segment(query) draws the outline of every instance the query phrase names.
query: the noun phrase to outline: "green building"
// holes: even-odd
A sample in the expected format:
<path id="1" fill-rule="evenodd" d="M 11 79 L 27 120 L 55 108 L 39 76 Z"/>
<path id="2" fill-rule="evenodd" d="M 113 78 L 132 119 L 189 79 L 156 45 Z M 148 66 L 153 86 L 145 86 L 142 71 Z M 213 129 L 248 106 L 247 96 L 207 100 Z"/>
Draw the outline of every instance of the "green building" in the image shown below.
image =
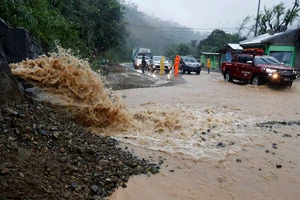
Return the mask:
<path id="1" fill-rule="evenodd" d="M 264 49 L 265 53 L 265 54 L 270 55 L 276 58 L 281 62 L 288 66 L 294 67 L 296 68 L 300 68 L 300 29 L 298 28 L 299 29 L 290 30 L 278 33 L 272 34 L 268 33 L 249 39 L 242 41 L 239 43 L 244 49 L 249 48 L 260 48 Z"/>
<path id="2" fill-rule="evenodd" d="M 219 53 L 205 52 L 201 52 L 200 59 L 200 63 L 201 63 L 203 67 L 207 67 L 207 60 L 209 57 L 211 64 L 211 69 L 215 69 L 219 68 L 219 59 L 220 55 Z"/>

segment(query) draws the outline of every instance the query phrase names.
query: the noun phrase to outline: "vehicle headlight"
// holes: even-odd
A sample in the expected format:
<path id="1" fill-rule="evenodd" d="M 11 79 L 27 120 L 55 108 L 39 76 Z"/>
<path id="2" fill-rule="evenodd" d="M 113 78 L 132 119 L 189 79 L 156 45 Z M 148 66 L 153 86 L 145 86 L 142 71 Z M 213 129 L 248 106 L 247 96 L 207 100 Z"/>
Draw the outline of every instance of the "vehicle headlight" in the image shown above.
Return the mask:
<path id="1" fill-rule="evenodd" d="M 272 69 L 266 68 L 265 71 L 266 69 L 266 73 L 271 74 L 276 73 L 278 71 L 276 69 Z"/>
<path id="2" fill-rule="evenodd" d="M 272 77 L 273 79 L 277 79 L 279 77 L 278 73 L 276 73 L 272 75 Z"/>

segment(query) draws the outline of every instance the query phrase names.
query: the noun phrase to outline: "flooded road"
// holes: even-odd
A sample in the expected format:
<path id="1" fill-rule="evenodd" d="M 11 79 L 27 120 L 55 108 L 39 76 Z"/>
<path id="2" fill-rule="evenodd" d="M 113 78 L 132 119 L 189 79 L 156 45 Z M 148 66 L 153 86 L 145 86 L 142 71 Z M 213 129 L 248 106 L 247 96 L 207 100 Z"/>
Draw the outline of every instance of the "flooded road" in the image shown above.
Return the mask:
<path id="1" fill-rule="evenodd" d="M 160 87 L 124 90 L 117 91 L 124 96 L 129 108 L 136 111 L 152 113 L 151 111 L 168 113 L 168 118 L 180 119 L 174 124 L 181 124 L 170 131 L 157 132 L 155 124 L 145 123 L 138 132 L 131 132 L 126 135 L 115 135 L 114 137 L 123 142 L 122 148 L 128 147 L 136 153 L 152 160 L 162 160 L 161 173 L 150 177 L 144 176 L 132 177 L 129 181 L 127 189 L 120 188 L 112 195 L 111 199 L 133 200 L 138 199 L 162 199 L 166 200 L 185 199 L 298 199 L 300 182 L 300 150 L 298 146 L 300 142 L 300 82 L 294 82 L 293 88 L 277 90 L 263 86 L 256 87 L 225 82 L 220 73 L 214 73 L 208 74 L 202 71 L 200 76 L 194 74 L 181 76 L 187 83 L 168 87 Z"/>
<path id="2" fill-rule="evenodd" d="M 67 54 L 59 53 L 49 57 L 43 56 L 33 61 L 29 60 L 10 66 L 14 75 L 18 75 L 33 82 L 41 88 L 43 92 L 35 94 L 40 98 L 63 107 L 73 114 L 77 122 L 93 129 L 97 134 L 108 135 L 122 142 L 121 147 L 152 162 L 160 163 L 160 173 L 152 176 L 135 176 L 130 178 L 126 188 L 121 188 L 111 195 L 110 199 L 133 200 L 151 200 L 156 199 L 173 200 L 192 199 L 190 200 L 209 199 L 298 199 L 300 180 L 300 151 L 299 147 L 300 133 L 300 82 L 295 82 L 292 88 L 279 90 L 273 89 L 266 86 L 254 87 L 250 85 L 244 85 L 225 82 L 220 73 L 214 73 L 208 74 L 203 71 L 200 75 L 186 74 L 168 79 L 168 75 L 158 78 L 150 78 L 150 74 L 131 73 L 120 71 L 110 77 L 110 81 L 115 82 L 119 85 L 128 84 L 115 90 L 104 86 L 103 77 L 91 70 L 87 63 Z M 124 90 L 120 88 L 136 88 Z"/>

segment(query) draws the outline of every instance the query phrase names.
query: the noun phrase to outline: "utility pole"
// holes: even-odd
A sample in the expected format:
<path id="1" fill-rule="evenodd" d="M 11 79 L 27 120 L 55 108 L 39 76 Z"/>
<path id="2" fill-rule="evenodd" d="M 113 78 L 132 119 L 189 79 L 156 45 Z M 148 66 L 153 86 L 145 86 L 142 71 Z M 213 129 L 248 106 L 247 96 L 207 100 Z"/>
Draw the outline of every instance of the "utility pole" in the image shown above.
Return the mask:
<path id="1" fill-rule="evenodd" d="M 258 3 L 258 7 L 256 20 L 255 33 L 255 38 L 257 35 L 258 21 L 259 12 L 260 10 L 260 6 L 261 0 L 259 0 Z"/>

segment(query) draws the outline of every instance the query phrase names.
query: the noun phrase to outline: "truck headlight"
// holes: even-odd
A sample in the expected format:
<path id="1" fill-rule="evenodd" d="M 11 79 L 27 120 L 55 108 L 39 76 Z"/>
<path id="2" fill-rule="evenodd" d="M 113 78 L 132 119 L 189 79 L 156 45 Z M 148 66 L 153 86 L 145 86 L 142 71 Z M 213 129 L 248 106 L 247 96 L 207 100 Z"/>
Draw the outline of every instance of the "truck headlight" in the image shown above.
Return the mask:
<path id="1" fill-rule="evenodd" d="M 265 71 L 266 69 L 266 73 L 271 74 L 276 73 L 278 71 L 276 69 L 272 69 L 266 68 Z"/>
<path id="2" fill-rule="evenodd" d="M 277 79 L 279 77 L 278 73 L 274 73 L 272 76 L 273 79 Z"/>

